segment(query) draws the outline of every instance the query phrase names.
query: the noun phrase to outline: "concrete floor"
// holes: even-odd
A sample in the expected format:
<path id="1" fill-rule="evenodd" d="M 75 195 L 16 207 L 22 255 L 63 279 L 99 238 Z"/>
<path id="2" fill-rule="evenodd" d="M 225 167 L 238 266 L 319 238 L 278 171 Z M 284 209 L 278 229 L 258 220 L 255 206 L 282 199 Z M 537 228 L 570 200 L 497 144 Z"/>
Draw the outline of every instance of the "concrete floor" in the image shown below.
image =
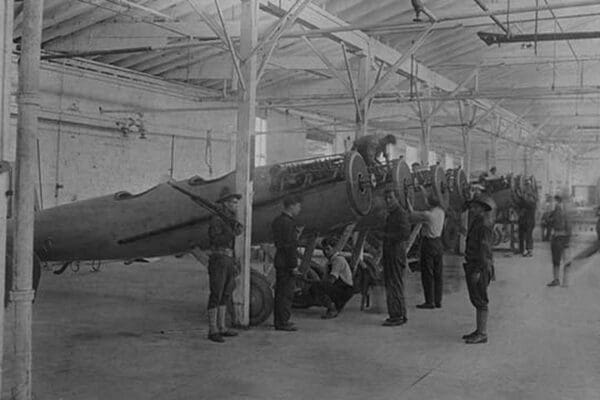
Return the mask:
<path id="1" fill-rule="evenodd" d="M 443 310 L 417 310 L 414 306 L 422 300 L 419 273 L 410 273 L 408 286 L 409 324 L 394 328 L 379 326 L 386 315 L 359 311 L 357 296 L 338 319 L 322 322 L 319 309 L 295 310 L 293 318 L 301 330 L 295 333 L 277 332 L 266 325 L 246 332 L 222 345 L 206 341 L 205 309 L 207 294 L 206 271 L 189 258 L 166 258 L 153 263 L 128 266 L 117 264 L 104 265 L 97 274 L 84 265 L 77 274 L 68 269 L 62 277 L 45 272 L 34 308 L 34 397 L 38 399 L 86 400 L 97 399 L 399 399 L 600 399 L 600 268 L 587 268 L 566 288 L 546 288 L 550 275 L 548 243 L 536 243 L 535 258 L 524 258 L 496 253 L 497 281 L 490 286 L 491 314 L 489 326 L 490 342 L 485 345 L 464 345 L 459 336 L 473 329 L 474 312 L 467 299 L 460 259 L 448 259 Z M 4 398 L 9 398 L 11 356 L 6 354 L 4 368 Z M 11 337 L 7 337 L 6 350 L 10 350 Z"/>

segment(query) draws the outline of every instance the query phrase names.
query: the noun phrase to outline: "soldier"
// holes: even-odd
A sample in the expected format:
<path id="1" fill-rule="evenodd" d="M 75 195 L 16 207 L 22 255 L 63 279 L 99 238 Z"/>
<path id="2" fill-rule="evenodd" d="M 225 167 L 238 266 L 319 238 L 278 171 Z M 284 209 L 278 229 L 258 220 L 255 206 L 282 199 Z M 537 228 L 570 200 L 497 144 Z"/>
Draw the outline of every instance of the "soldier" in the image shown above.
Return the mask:
<path id="1" fill-rule="evenodd" d="M 441 238 L 444 225 L 445 213 L 437 198 L 425 195 L 428 211 L 414 211 L 412 204 L 408 200 L 408 205 L 411 223 L 424 223 L 421 232 L 422 239 L 420 252 L 421 270 L 421 277 L 424 295 L 425 299 L 424 303 L 416 306 L 417 308 L 426 309 L 441 308 L 443 284 L 443 246 Z M 427 193 L 425 188 L 421 187 L 421 190 Z"/>
<path id="2" fill-rule="evenodd" d="M 408 218 L 408 213 L 402 209 L 393 190 L 388 189 L 385 194 L 385 200 L 388 208 L 388 212 L 382 236 L 383 240 L 383 255 L 382 259 L 383 269 L 383 277 L 386 290 L 386 299 L 389 317 L 384 321 L 383 326 L 398 326 L 407 322 L 407 317 L 404 293 L 404 277 L 407 264 L 406 249 L 405 243 L 408 239 L 410 234 L 410 226 Z"/>
<path id="3" fill-rule="evenodd" d="M 294 275 L 298 275 L 298 269 L 297 252 L 299 231 L 294 218 L 301 212 L 301 199 L 297 196 L 291 195 L 285 197 L 283 201 L 284 208 L 281 214 L 272 222 L 272 230 L 276 253 L 274 261 L 274 266 L 276 271 L 274 315 L 274 326 L 276 330 L 285 331 L 296 331 L 297 329 L 289 320 L 291 316 L 291 309 L 294 292 Z"/>
<path id="4" fill-rule="evenodd" d="M 367 135 L 355 140 L 352 149 L 357 151 L 363 158 L 368 166 L 371 166 L 382 163 L 378 159 L 379 156 L 383 155 L 388 163 L 389 161 L 389 155 L 387 151 L 387 147 L 389 144 L 396 145 L 396 136 L 389 134 L 385 136 L 377 134 Z"/>
<path id="5" fill-rule="evenodd" d="M 519 208 L 518 230 L 519 242 L 519 253 L 524 257 L 532 257 L 533 241 L 533 230 L 535 226 L 535 218 L 536 210 L 535 203 L 526 202 L 522 202 Z"/>
<path id="6" fill-rule="evenodd" d="M 226 329 L 226 316 L 227 304 L 231 298 L 235 283 L 236 268 L 234 248 L 235 236 L 242 234 L 242 224 L 232 224 L 230 220 L 235 220 L 236 216 L 237 205 L 242 196 L 231 191 L 226 185 L 221 191 L 219 199 L 215 202 L 221 205 L 221 215 L 213 215 L 210 220 L 208 234 L 211 251 L 208 268 L 210 293 L 208 304 L 209 334 L 209 340 L 219 343 L 225 342 L 223 337 L 233 337 L 238 335 L 236 331 Z"/>
<path id="7" fill-rule="evenodd" d="M 327 271 L 325 275 L 321 281 L 313 283 L 309 290 L 311 296 L 319 301 L 321 305 L 327 308 L 326 312 L 321 318 L 326 319 L 335 318 L 354 294 L 352 271 L 346 259 L 337 252 L 333 252 L 335 243 L 332 239 L 324 239 L 322 243 L 323 251 L 328 260 Z"/>
<path id="8" fill-rule="evenodd" d="M 476 330 L 462 337 L 467 344 L 487 343 L 487 333 L 488 301 L 487 288 L 493 274 L 492 233 L 490 219 L 486 217 L 486 213 L 492 211 L 495 205 L 490 197 L 482 194 L 475 197 L 469 203 L 472 219 L 467 236 L 464 267 L 466 280 L 470 301 L 476 309 Z"/>
<path id="9" fill-rule="evenodd" d="M 548 219 L 550 228 L 552 229 L 551 242 L 551 249 L 553 269 L 553 279 L 547 286 L 552 287 L 560 285 L 559 275 L 560 273 L 560 266 L 565 250 L 569 245 L 571 233 L 571 225 L 563 201 L 563 197 L 560 193 L 554 196 L 555 206 Z"/>

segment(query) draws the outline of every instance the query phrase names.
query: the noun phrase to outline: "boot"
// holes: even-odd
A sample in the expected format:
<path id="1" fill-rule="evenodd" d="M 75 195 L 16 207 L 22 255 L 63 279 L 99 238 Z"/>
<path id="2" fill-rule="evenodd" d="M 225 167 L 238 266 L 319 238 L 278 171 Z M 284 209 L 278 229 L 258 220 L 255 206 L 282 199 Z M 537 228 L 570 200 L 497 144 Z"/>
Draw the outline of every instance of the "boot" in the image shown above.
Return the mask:
<path id="1" fill-rule="evenodd" d="M 234 337 L 239 335 L 236 331 L 230 330 L 227 329 L 226 324 L 227 306 L 219 306 L 218 309 L 218 330 L 221 336 L 224 337 Z"/>
<path id="2" fill-rule="evenodd" d="M 221 343 L 225 342 L 219 331 L 217 327 L 217 308 L 209 308 L 208 311 L 209 330 L 208 339 L 214 342 Z"/>
<path id="3" fill-rule="evenodd" d="M 570 264 L 566 264 L 564 267 L 563 272 L 563 280 L 562 287 L 568 287 L 569 283 L 569 278 Z"/>
<path id="4" fill-rule="evenodd" d="M 470 338 L 475 336 L 479 333 L 478 329 L 479 325 L 477 325 L 477 327 L 473 332 L 463 335 L 462 338 L 464 340 L 470 339 Z M 476 315 L 476 322 L 477 320 L 477 314 Z M 477 312 L 477 310 L 475 311 Z"/>
<path id="5" fill-rule="evenodd" d="M 549 287 L 560 286 L 559 275 L 560 266 L 553 266 L 553 280 L 548 284 L 546 285 Z"/>
<path id="6" fill-rule="evenodd" d="M 337 317 L 338 313 L 337 309 L 334 303 L 330 301 L 327 307 L 327 310 L 325 314 L 320 317 L 323 319 L 331 319 Z"/>
<path id="7" fill-rule="evenodd" d="M 465 339 L 465 343 L 472 344 L 487 343 L 487 332 L 486 328 L 487 326 L 487 322 L 488 310 L 477 310 L 476 316 L 477 326 L 477 333 L 469 338 Z"/>

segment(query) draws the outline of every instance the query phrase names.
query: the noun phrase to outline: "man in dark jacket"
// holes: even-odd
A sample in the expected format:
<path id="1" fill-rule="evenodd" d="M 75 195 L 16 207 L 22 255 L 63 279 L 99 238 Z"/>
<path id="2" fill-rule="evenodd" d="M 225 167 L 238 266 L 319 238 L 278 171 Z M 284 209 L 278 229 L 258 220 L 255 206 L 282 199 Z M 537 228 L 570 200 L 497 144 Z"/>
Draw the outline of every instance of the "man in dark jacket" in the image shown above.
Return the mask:
<path id="1" fill-rule="evenodd" d="M 519 253 L 525 257 L 532 257 L 533 243 L 533 230 L 535 226 L 536 204 L 533 202 L 528 201 L 521 204 L 519 210 L 518 232 L 519 240 Z"/>
<path id="2" fill-rule="evenodd" d="M 274 265 L 276 273 L 274 309 L 274 325 L 276 330 L 287 331 L 296 331 L 297 329 L 289 320 L 291 316 L 291 308 L 294 292 L 294 275 L 298 273 L 297 251 L 299 231 L 294 218 L 301 212 L 301 199 L 297 196 L 292 195 L 284 197 L 283 204 L 284 208 L 282 213 L 272 222 L 272 230 L 276 253 L 274 261 Z"/>
<path id="3" fill-rule="evenodd" d="M 467 236 L 464 267 L 466 280 L 470 301 L 476 309 L 476 331 L 462 336 L 467 344 L 487 343 L 487 338 L 488 299 L 487 288 L 493 274 L 492 235 L 491 221 L 486 217 L 486 213 L 492 211 L 495 205 L 492 199 L 486 195 L 477 195 L 469 204 L 472 219 Z"/>
<path id="4" fill-rule="evenodd" d="M 558 194 L 554 196 L 555 203 L 555 207 L 548 219 L 550 228 L 552 232 L 551 237 L 551 250 L 553 269 L 553 279 L 547 286 L 552 287 L 560 285 L 559 275 L 560 273 L 560 267 L 565 250 L 569 245 L 571 234 L 571 225 L 564 204 L 562 195 Z"/>
<path id="5" fill-rule="evenodd" d="M 210 294 L 208 304 L 209 334 L 209 340 L 219 343 L 225 342 L 223 338 L 237 336 L 237 332 L 227 329 L 225 325 L 227 305 L 232 295 L 235 285 L 236 270 L 234 249 L 235 237 L 242 233 L 242 228 L 240 224 L 232 225 L 231 220 L 236 218 L 237 205 L 242 196 L 232 192 L 228 187 L 224 187 L 217 202 L 221 207 L 221 215 L 213 215 L 210 220 L 208 234 L 211 252 L 208 267 Z"/>
<path id="6" fill-rule="evenodd" d="M 386 290 L 386 299 L 389 316 L 382 325 L 386 326 L 398 326 L 407 322 L 407 316 L 404 292 L 404 277 L 407 264 L 406 249 L 406 243 L 410 234 L 410 226 L 408 218 L 408 213 L 402 209 L 393 190 L 387 190 L 385 194 L 385 199 L 388 210 L 388 215 L 385 223 L 383 235 L 383 255 L 382 259 L 383 269 L 383 277 Z"/>

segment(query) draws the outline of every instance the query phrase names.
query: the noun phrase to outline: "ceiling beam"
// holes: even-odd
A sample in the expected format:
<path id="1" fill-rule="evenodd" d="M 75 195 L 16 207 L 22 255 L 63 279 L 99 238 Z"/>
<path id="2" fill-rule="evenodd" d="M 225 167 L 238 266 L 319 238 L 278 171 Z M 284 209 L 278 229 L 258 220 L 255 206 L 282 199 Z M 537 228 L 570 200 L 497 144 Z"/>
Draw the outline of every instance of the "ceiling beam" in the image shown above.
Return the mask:
<path id="1" fill-rule="evenodd" d="M 392 66 L 402 57 L 401 53 L 362 32 L 354 30 L 355 31 L 333 32 L 327 36 L 333 39 L 344 43 L 350 47 L 363 52 L 371 51 L 373 58 Z M 317 29 L 340 27 L 348 26 L 348 23 L 312 3 L 303 10 L 299 17 L 298 21 L 308 28 Z M 430 69 L 425 65 L 419 63 L 415 73 L 411 67 L 410 59 L 399 66 L 398 71 L 405 75 L 414 72 L 416 78 L 425 82 L 431 87 L 441 89 L 447 92 L 452 92 L 458 84 Z M 261 9 L 277 16 L 282 16 L 292 4 L 292 0 L 279 0 L 280 8 L 266 0 L 260 0 Z M 479 99 L 474 101 L 478 106 L 487 110 L 493 106 L 489 101 Z M 507 110 L 499 108 L 497 111 L 507 119 L 517 118 L 515 114 Z"/>

